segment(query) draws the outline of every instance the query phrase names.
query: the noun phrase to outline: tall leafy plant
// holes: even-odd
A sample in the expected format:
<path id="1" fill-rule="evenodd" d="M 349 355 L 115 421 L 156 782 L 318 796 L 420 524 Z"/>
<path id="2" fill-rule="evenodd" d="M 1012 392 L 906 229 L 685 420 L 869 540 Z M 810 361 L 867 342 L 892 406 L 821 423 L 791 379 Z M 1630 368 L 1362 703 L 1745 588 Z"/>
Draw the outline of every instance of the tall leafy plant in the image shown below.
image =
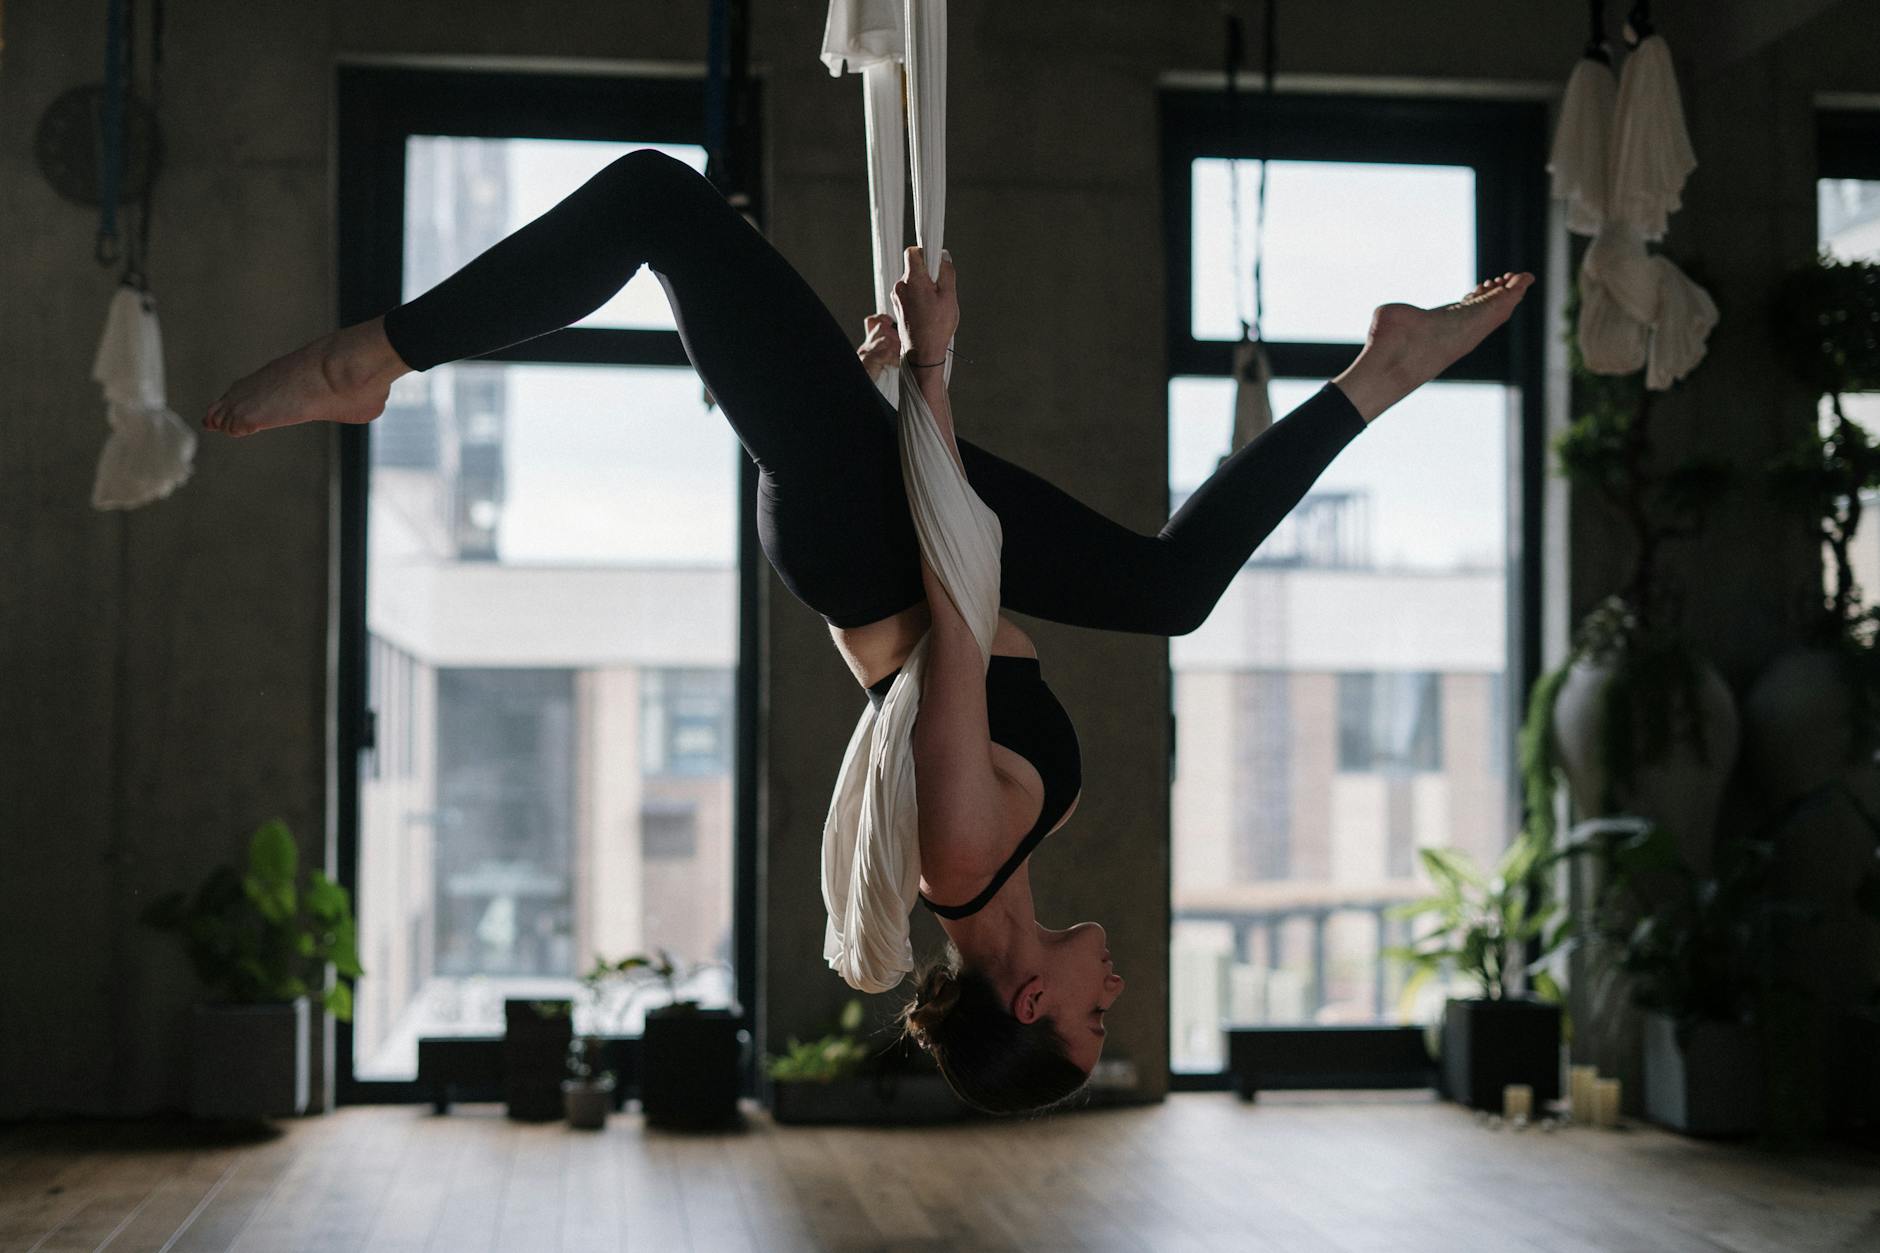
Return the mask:
<path id="1" fill-rule="evenodd" d="M 1551 726 L 1557 697 L 1575 660 L 1590 659 L 1612 667 L 1598 747 L 1611 808 L 1615 793 L 1629 785 L 1638 765 L 1660 758 L 1679 738 L 1691 741 L 1701 757 L 1705 750 L 1697 712 L 1701 664 L 1675 626 L 1681 588 L 1662 562 L 1667 545 L 1699 534 L 1716 502 L 1735 484 L 1727 462 L 1704 456 L 1668 457 L 1654 431 L 1656 393 L 1645 386 L 1643 371 L 1623 376 L 1598 375 L 1587 368 L 1575 335 L 1580 295 L 1576 284 L 1566 311 L 1568 354 L 1579 416 L 1554 444 L 1558 470 L 1565 479 L 1604 502 L 1623 528 L 1630 563 L 1617 591 L 1588 614 L 1575 631 L 1572 652 L 1560 668 L 1538 678 L 1531 692 L 1519 746 L 1529 829 L 1552 838 L 1557 777 Z"/>
<path id="2" fill-rule="evenodd" d="M 1391 908 L 1386 916 L 1425 924 L 1427 929 L 1408 944 L 1385 948 L 1385 955 L 1407 963 L 1411 971 L 1401 996 L 1407 1004 L 1428 980 L 1452 968 L 1476 981 L 1484 999 L 1508 999 L 1519 995 L 1525 984 L 1546 1001 L 1560 1001 L 1560 988 L 1544 965 L 1568 934 L 1563 908 L 1550 900 L 1548 871 L 1560 857 L 1541 834 L 1523 831 L 1511 843 L 1493 870 L 1484 872 L 1464 851 L 1426 847 L 1418 853 L 1435 889 L 1431 896 Z M 1528 948 L 1537 942 L 1540 952 L 1530 959 Z"/>
<path id="3" fill-rule="evenodd" d="M 1682 1043 L 1701 1022 L 1770 1023 L 1784 1019 L 1781 1010 L 1805 994 L 1783 970 L 1782 958 L 1798 931 L 1819 917 L 1819 906 L 1783 898 L 1775 888 L 1777 848 L 1773 826 L 1719 843 L 1712 872 L 1701 875 L 1683 860 L 1676 841 L 1665 828 L 1639 820 L 1626 825 L 1605 824 L 1567 853 L 1590 856 L 1600 865 L 1601 890 L 1567 943 L 1572 947 L 1595 947 L 1611 960 L 1600 963 L 1589 1001 L 1596 1012 L 1613 1010 L 1622 995 L 1638 1007 L 1664 1013 L 1673 1020 Z"/>
<path id="4" fill-rule="evenodd" d="M 258 828 L 249 839 L 246 867 L 223 865 L 212 871 L 193 895 L 177 890 L 158 898 L 141 915 L 147 925 L 179 935 L 195 972 L 222 1001 L 238 1004 L 283 1002 L 316 994 L 330 1013 L 345 1021 L 352 1016 L 351 982 L 363 974 L 357 957 L 356 930 L 349 892 L 322 872 L 313 869 L 302 882 L 297 847 L 285 823 L 276 819 Z M 326 968 L 330 962 L 339 976 L 327 987 Z"/>
<path id="5" fill-rule="evenodd" d="M 1851 548 L 1863 516 L 1863 495 L 1880 487 L 1880 444 L 1845 412 L 1844 393 L 1880 390 L 1880 261 L 1838 261 L 1825 253 L 1784 277 L 1773 302 L 1773 323 L 1781 355 L 1792 376 L 1815 398 L 1828 397 L 1833 418 L 1828 423 L 1812 423 L 1790 451 L 1768 465 L 1770 493 L 1829 553 L 1834 565 L 1831 588 L 1820 595 L 1810 594 L 1801 609 L 1808 641 L 1839 653 L 1854 704 L 1856 733 L 1849 747 L 1858 754 L 1870 750 L 1880 734 L 1880 617 L 1863 607 L 1862 591 L 1855 580 Z"/>

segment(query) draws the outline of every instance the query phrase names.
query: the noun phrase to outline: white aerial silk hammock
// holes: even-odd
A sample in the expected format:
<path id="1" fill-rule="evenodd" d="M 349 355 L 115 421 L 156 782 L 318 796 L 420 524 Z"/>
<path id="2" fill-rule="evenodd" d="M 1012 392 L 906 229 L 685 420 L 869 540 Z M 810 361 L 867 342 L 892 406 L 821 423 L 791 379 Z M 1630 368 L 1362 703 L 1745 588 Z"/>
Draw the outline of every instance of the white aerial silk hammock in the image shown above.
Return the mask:
<path id="1" fill-rule="evenodd" d="M 909 918 L 918 896 L 920 865 L 912 732 L 920 700 L 929 639 L 922 637 L 879 706 L 864 709 L 845 752 L 824 830 L 820 884 L 828 914 L 823 956 L 850 986 L 866 992 L 887 991 L 914 967 Z M 917 240 L 935 279 L 942 260 L 945 204 L 945 0 L 832 0 L 822 57 L 837 76 L 846 68 L 864 75 L 877 307 L 885 310 L 900 264 L 905 185 L 901 163 L 901 71 L 896 59 L 906 63 L 907 124 Z M 910 509 L 923 554 L 975 635 L 983 661 L 989 656 L 998 618 L 1002 533 L 997 516 L 978 498 L 951 454 L 946 438 L 916 386 L 901 386 L 890 370 L 883 391 L 899 405 L 900 454 Z"/>
<path id="2" fill-rule="evenodd" d="M 123 284 L 114 293 L 90 374 L 103 390 L 111 431 L 96 467 L 91 502 L 98 509 L 132 509 L 164 498 L 190 478 L 197 436 L 168 406 L 160 329 L 153 297 L 133 285 Z"/>
<path id="3" fill-rule="evenodd" d="M 1595 238 L 1582 260 L 1578 343 L 1588 370 L 1602 374 L 1627 374 L 1645 369 L 1647 388 L 1662 391 L 1687 374 L 1705 357 L 1707 336 L 1720 317 L 1713 299 L 1666 257 L 1647 252 L 1646 242 L 1664 239 L 1669 214 L 1681 206 L 1681 188 L 1697 162 L 1687 133 L 1670 53 L 1661 35 L 1646 36 L 1628 57 L 1618 82 L 1607 64 L 1590 56 L 1581 58 L 1570 77 L 1548 166 L 1554 197 L 1565 200 L 1568 230 Z"/>

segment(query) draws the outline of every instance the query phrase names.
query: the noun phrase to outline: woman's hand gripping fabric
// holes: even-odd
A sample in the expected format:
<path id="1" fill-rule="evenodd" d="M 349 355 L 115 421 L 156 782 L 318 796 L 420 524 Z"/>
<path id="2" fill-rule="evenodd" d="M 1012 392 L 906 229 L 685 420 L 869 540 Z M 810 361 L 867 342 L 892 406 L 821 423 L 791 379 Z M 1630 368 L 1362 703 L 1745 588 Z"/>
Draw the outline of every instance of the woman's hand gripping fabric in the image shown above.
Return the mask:
<path id="1" fill-rule="evenodd" d="M 877 313 L 865 319 L 865 339 L 857 352 L 870 377 L 878 379 L 885 369 L 897 365 L 902 351 L 900 335 L 893 315 L 886 313 Z"/>
<path id="2" fill-rule="evenodd" d="M 958 326 L 959 314 L 954 268 L 950 255 L 943 251 L 938 279 L 930 279 L 922 249 L 917 245 L 906 249 L 904 275 L 894 286 L 892 296 L 902 337 L 902 348 L 911 365 L 935 365 L 943 363 Z"/>

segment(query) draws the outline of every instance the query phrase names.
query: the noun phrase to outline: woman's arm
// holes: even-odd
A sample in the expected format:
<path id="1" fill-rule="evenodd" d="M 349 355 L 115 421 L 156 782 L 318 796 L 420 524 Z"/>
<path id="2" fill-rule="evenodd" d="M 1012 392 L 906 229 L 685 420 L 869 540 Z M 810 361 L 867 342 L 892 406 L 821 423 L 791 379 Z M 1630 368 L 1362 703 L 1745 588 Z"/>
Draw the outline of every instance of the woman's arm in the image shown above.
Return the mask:
<path id="1" fill-rule="evenodd" d="M 987 716 L 984 660 L 976 638 L 935 571 L 922 556 L 922 575 L 931 617 L 926 672 L 913 740 L 923 868 L 931 884 L 935 875 L 977 876 L 996 864 L 1013 837 L 1006 785 L 994 770 Z M 929 280 L 920 248 L 909 248 L 903 277 L 893 294 L 905 350 L 902 364 L 931 410 L 956 465 L 960 463 L 945 380 L 944 360 L 959 319 L 952 261 L 944 256 L 938 281 Z"/>

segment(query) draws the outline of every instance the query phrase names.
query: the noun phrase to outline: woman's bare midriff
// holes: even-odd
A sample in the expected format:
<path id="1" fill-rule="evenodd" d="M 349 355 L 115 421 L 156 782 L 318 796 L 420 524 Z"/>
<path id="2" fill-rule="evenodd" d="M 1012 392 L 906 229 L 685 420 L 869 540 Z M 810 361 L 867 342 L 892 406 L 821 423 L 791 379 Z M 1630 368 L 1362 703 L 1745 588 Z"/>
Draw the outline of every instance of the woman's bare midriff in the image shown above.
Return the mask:
<path id="1" fill-rule="evenodd" d="M 866 689 L 901 669 L 914 648 L 931 624 L 927 604 L 923 601 L 897 614 L 856 628 L 829 628 L 832 640 L 859 684 Z M 1010 620 L 1001 614 L 992 647 L 993 655 L 1036 657 L 1037 651 L 1029 636 Z"/>
<path id="2" fill-rule="evenodd" d="M 830 628 L 832 640 L 859 684 L 866 689 L 899 670 L 930 625 L 929 609 L 924 601 L 894 616 L 854 628 Z M 1023 794 L 1024 802 L 1013 805 L 1015 826 L 1022 831 L 1034 824 L 1043 806 L 1045 790 L 1041 775 L 1029 760 L 995 742 L 991 747 L 994 771 Z M 1037 649 L 1028 635 L 1013 622 L 1001 614 L 991 650 L 994 656 L 1037 657 Z M 986 868 L 970 868 L 964 880 L 982 880 L 1002 863 L 1003 857 Z M 1075 799 L 1051 831 L 1060 829 L 1078 807 Z M 941 891 L 959 886 L 953 883 L 931 884 L 923 880 L 923 890 Z M 943 894 L 940 900 L 954 899 Z"/>

